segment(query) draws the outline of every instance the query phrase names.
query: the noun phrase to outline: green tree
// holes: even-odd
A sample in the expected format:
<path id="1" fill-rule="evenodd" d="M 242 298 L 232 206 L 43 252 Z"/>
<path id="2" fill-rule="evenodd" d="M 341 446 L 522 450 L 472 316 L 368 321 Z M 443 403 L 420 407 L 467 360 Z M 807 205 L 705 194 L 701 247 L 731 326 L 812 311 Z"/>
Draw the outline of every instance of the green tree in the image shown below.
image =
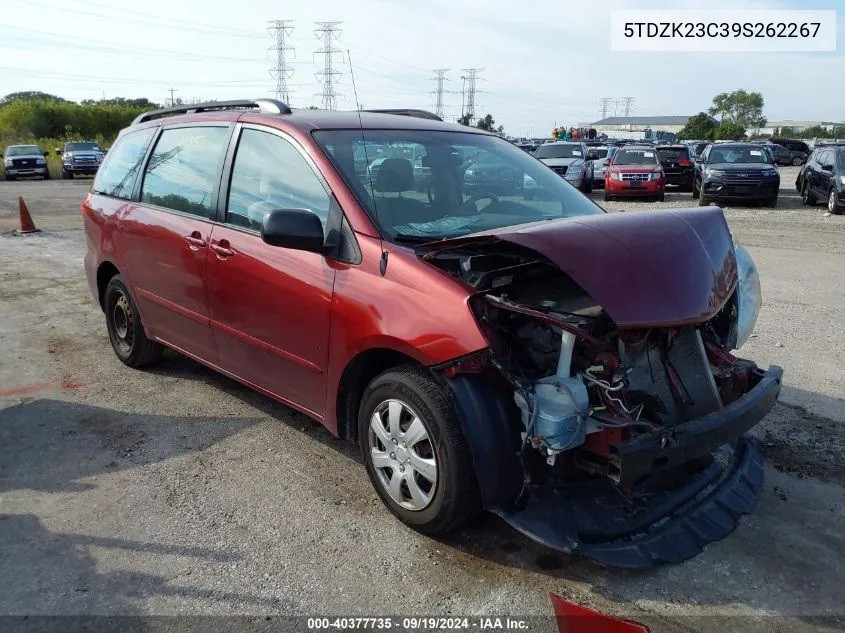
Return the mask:
<path id="1" fill-rule="evenodd" d="M 823 127 L 819 125 L 815 125 L 807 128 L 802 131 L 800 135 L 803 138 L 833 138 L 834 134 Z"/>
<path id="2" fill-rule="evenodd" d="M 792 127 L 788 126 L 780 127 L 776 132 L 775 137 L 785 137 L 787 138 L 793 136 L 795 133 Z"/>
<path id="3" fill-rule="evenodd" d="M 0 104 L 6 104 L 15 101 L 50 101 L 62 103 L 70 103 L 65 99 L 51 94 L 38 91 L 25 91 L 23 92 L 17 92 L 8 94 L 0 100 Z"/>
<path id="4" fill-rule="evenodd" d="M 758 128 L 765 125 L 766 119 L 763 115 L 764 100 L 761 94 L 757 92 L 749 92 L 742 89 L 727 93 L 720 93 L 713 98 L 713 104 L 708 111 L 713 116 L 719 116 L 721 121 L 727 120 L 745 128 Z"/>
<path id="5" fill-rule="evenodd" d="M 682 129 L 678 133 L 679 140 L 690 139 L 712 140 L 717 124 L 710 115 L 705 112 L 702 112 L 690 118 Z"/>
<path id="6" fill-rule="evenodd" d="M 714 135 L 714 140 L 740 140 L 744 138 L 746 134 L 746 128 L 740 124 L 728 120 L 723 121 L 715 128 Z"/>

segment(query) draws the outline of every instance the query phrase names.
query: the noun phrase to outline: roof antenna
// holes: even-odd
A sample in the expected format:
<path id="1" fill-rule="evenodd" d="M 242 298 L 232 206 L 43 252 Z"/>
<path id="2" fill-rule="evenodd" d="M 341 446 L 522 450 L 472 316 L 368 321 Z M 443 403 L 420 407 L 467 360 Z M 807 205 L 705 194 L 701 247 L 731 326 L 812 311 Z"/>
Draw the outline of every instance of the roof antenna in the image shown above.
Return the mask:
<path id="1" fill-rule="evenodd" d="M 367 149 L 367 143 L 365 137 L 361 112 L 361 106 L 358 98 L 357 91 L 351 59 L 351 53 L 347 48 L 347 57 L 349 62 L 350 72 L 357 111 L 365 160 L 365 171 L 369 184 L 369 192 L 373 205 L 375 211 L 377 224 L 379 224 L 378 217 L 377 201 L 375 195 Z M 386 272 L 388 252 L 385 248 L 382 239 L 382 253 L 380 263 L 380 272 L 383 277 Z"/>

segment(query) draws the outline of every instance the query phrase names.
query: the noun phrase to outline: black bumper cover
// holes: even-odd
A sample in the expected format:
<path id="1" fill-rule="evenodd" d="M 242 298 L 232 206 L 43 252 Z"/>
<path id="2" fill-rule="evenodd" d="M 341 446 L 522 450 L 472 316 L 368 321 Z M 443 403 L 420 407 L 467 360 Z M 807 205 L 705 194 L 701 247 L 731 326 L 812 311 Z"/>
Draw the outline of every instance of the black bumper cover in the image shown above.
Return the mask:
<path id="1" fill-rule="evenodd" d="M 675 434 L 675 443 L 661 448 L 679 461 L 719 449 L 721 458 L 670 490 L 654 490 L 627 498 L 606 478 L 557 487 L 549 486 L 533 489 L 526 504 L 520 510 L 513 507 L 522 485 L 522 471 L 516 455 L 519 447 L 519 428 L 514 422 L 513 404 L 481 377 L 459 377 L 449 381 L 464 433 L 470 444 L 484 506 L 526 536 L 556 550 L 587 556 L 610 566 L 641 570 L 663 563 L 677 563 L 699 554 L 708 543 L 723 539 L 737 527 L 740 517 L 754 510 L 763 482 L 763 464 L 753 440 L 741 434 L 762 419 L 776 402 L 783 370 L 774 366 L 768 369 L 759 383 L 741 399 L 715 413 L 682 425 L 684 431 Z M 641 437 L 627 455 L 652 458 L 655 446 Z"/>

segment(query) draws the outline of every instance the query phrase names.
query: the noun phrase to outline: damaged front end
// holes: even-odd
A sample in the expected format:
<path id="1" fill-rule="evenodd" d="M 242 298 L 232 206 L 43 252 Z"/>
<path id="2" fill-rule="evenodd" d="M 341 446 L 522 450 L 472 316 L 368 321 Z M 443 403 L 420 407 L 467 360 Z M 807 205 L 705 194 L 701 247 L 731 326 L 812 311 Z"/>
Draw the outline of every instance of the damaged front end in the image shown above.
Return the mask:
<path id="1" fill-rule="evenodd" d="M 484 503 L 522 533 L 555 549 L 586 555 L 613 566 L 643 568 L 662 562 L 678 562 L 696 555 L 708 543 L 726 537 L 736 526 L 740 515 L 753 510 L 764 474 L 755 443 L 744 434 L 770 411 L 779 393 L 782 370 L 774 366 L 765 371 L 729 353 L 748 339 L 760 305 L 759 281 L 750 257 L 742 246 L 733 244 L 720 209 L 650 214 L 650 235 L 662 235 L 673 244 L 643 252 L 637 245 L 643 219 L 624 214 L 558 222 L 509 233 L 453 240 L 424 257 L 474 289 L 470 302 L 491 347 L 484 354 L 440 367 L 450 385 L 465 434 L 470 443 Z M 572 262 L 571 257 L 591 244 L 590 262 Z"/>

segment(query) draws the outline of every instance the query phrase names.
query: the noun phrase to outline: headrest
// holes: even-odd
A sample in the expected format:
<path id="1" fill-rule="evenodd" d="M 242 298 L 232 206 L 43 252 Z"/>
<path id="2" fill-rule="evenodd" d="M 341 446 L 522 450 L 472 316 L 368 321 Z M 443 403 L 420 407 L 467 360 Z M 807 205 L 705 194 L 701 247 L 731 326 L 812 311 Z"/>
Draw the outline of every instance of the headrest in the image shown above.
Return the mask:
<path id="1" fill-rule="evenodd" d="M 413 166 L 409 160 L 397 158 L 390 158 L 384 160 L 378 170 L 376 181 L 374 186 L 377 191 L 384 192 L 399 192 L 413 190 L 414 186 Z"/>

